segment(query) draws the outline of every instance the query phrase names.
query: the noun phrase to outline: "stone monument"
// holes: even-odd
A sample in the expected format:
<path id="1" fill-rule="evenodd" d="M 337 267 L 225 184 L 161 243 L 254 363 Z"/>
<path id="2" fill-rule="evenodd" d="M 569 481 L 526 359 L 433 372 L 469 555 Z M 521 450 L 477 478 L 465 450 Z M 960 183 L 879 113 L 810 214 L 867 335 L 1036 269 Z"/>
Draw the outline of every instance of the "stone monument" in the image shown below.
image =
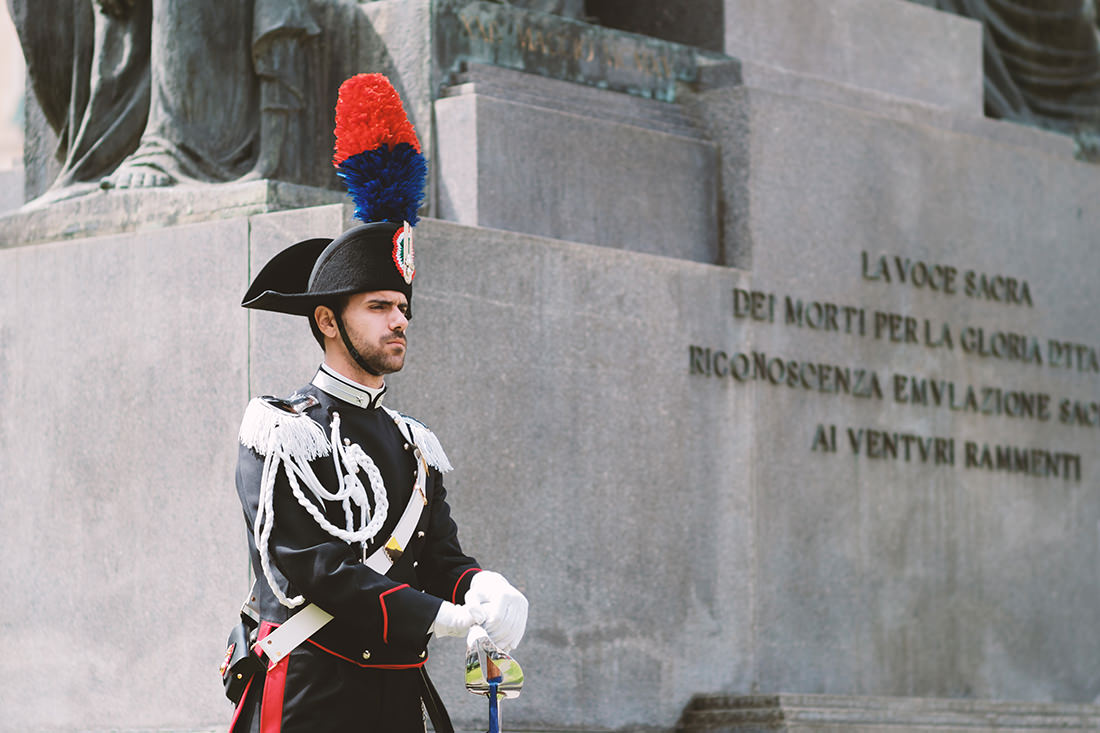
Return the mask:
<path id="1" fill-rule="evenodd" d="M 516 654 L 528 676 L 522 697 L 508 705 L 506 729 L 521 731 L 1023 731 L 1100 729 L 1100 582 L 1100 467 L 1092 450 L 1100 423 L 1100 329 L 1094 317 L 1100 168 L 1077 159 L 1071 136 L 986 116 L 982 23 L 906 0 L 724 0 L 695 6 L 708 22 L 684 12 L 632 18 L 612 2 L 529 6 L 478 0 L 313 0 L 303 6 L 316 29 L 291 32 L 309 81 L 372 70 L 387 73 L 403 95 L 431 164 L 429 203 L 417 235 L 418 298 L 407 369 L 391 378 L 389 401 L 433 426 L 456 468 L 447 482 L 465 548 L 514 579 L 532 602 L 528 633 Z M 350 212 L 328 179 L 326 141 L 303 140 L 300 177 L 93 191 L 0 217 L 0 576 L 8 592 L 0 662 L 0 731 L 221 731 L 231 715 L 216 675 L 224 637 L 250 580 L 233 481 L 237 424 L 250 395 L 291 393 L 313 372 L 319 355 L 302 322 L 237 306 L 252 273 L 290 241 L 342 231 Z M 461 731 L 484 730 L 484 701 L 463 691 L 461 641 L 433 642 L 430 671 Z M 310 130 L 330 125 L 332 89 L 309 86 L 298 122 Z"/>

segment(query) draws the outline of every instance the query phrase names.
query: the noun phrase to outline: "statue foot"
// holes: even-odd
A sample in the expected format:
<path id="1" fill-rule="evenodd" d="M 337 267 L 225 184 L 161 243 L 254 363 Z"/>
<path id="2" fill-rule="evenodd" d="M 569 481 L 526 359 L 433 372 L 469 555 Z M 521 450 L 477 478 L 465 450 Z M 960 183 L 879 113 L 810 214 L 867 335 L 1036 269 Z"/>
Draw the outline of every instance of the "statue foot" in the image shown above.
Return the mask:
<path id="1" fill-rule="evenodd" d="M 100 185 L 102 189 L 134 189 L 172 186 L 177 182 L 175 177 L 154 166 L 143 164 L 123 163 L 115 172 L 101 180 Z"/>
<path id="2" fill-rule="evenodd" d="M 246 182 L 269 179 L 273 177 L 266 174 L 263 172 L 255 169 L 238 179 L 239 182 Z"/>
<path id="3" fill-rule="evenodd" d="M 260 154 L 251 171 L 238 180 L 243 181 L 274 179 L 279 175 L 280 154 L 276 152 L 282 144 L 282 137 L 273 141 L 269 140 Z"/>

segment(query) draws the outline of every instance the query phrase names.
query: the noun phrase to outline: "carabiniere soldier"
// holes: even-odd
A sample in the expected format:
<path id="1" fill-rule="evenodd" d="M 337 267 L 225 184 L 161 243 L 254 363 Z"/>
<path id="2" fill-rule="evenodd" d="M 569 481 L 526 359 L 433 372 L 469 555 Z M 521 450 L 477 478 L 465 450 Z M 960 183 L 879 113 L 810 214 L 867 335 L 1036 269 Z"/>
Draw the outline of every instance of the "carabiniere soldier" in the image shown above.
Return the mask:
<path id="1" fill-rule="evenodd" d="M 385 375 L 400 370 L 405 362 L 415 269 L 412 228 L 424 189 L 424 159 L 394 89 L 377 74 L 355 76 L 342 86 L 337 111 L 337 160 L 364 222 L 335 239 L 319 238 L 295 243 L 269 261 L 250 284 L 243 306 L 307 317 L 325 358 L 312 380 L 291 397 L 252 399 L 242 420 L 236 482 L 248 529 L 251 560 L 257 579 L 249 614 L 229 649 L 223 674 L 231 698 L 240 696 L 230 733 L 323 733 L 327 731 L 425 731 L 425 709 L 440 733 L 452 727 L 424 668 L 430 636 L 462 636 L 478 624 L 504 652 L 517 646 L 525 630 L 528 601 L 499 574 L 483 570 L 461 549 L 442 479 L 451 466 L 437 438 L 426 426 L 385 406 Z M 340 152 L 343 139 L 354 148 Z"/>

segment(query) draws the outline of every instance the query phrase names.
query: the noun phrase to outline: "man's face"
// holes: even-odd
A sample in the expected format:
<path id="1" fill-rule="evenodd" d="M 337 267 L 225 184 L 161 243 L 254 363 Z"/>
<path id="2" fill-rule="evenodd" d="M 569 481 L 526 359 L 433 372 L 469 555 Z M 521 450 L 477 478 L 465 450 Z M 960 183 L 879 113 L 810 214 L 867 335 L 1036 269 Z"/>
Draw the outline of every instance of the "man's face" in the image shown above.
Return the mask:
<path id="1" fill-rule="evenodd" d="M 342 313 L 342 318 L 349 338 L 364 360 L 374 372 L 380 375 L 396 372 L 403 367 L 406 351 L 406 336 L 408 303 L 405 295 L 396 291 L 372 291 L 351 295 Z"/>

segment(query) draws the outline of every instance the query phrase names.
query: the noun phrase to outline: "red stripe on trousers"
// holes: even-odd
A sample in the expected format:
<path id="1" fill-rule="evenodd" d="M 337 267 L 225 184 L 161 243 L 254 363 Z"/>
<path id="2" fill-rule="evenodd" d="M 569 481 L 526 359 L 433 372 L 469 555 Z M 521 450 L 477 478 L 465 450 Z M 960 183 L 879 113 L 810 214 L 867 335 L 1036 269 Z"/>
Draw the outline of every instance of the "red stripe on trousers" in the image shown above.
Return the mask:
<path id="1" fill-rule="evenodd" d="M 275 665 L 267 669 L 260 714 L 260 733 L 280 733 L 284 700 L 287 669 L 290 658 L 289 654 Z M 258 641 L 263 639 L 272 630 L 273 626 L 265 622 L 261 627 L 258 637 Z"/>

